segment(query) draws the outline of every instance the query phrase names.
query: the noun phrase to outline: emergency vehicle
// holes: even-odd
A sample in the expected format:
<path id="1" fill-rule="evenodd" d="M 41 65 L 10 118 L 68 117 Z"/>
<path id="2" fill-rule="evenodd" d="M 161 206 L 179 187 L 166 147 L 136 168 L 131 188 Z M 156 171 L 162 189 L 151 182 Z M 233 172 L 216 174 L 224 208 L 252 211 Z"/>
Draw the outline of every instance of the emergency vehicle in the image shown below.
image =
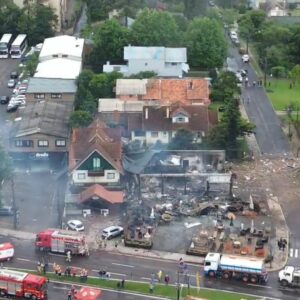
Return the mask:
<path id="1" fill-rule="evenodd" d="M 82 233 L 73 231 L 54 229 L 48 229 L 40 232 L 36 236 L 35 246 L 37 250 L 44 251 L 48 251 L 62 253 L 66 253 L 66 255 L 69 251 L 72 256 L 77 254 L 84 255 L 89 255 L 88 247 L 86 242 L 85 237 Z"/>
<path id="2" fill-rule="evenodd" d="M 10 243 L 2 243 L 4 244 L 0 244 L 0 261 L 9 260 L 14 257 L 14 246 Z"/>
<path id="3" fill-rule="evenodd" d="M 0 271 L 0 296 L 12 295 L 12 296 L 28 298 L 35 300 L 40 299 L 47 299 L 47 278 L 23 272 L 1 268 Z"/>

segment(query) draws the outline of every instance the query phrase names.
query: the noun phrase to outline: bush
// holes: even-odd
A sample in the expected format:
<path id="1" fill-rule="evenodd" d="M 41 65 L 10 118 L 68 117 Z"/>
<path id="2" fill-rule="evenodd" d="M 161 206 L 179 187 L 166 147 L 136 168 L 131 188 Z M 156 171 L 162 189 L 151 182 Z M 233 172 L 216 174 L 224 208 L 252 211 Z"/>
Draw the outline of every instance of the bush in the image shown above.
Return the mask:
<path id="1" fill-rule="evenodd" d="M 275 66 L 277 67 L 273 67 L 271 70 L 271 72 L 275 78 L 282 78 L 286 77 L 287 73 L 286 69 L 284 68 L 286 67 L 279 66 Z"/>

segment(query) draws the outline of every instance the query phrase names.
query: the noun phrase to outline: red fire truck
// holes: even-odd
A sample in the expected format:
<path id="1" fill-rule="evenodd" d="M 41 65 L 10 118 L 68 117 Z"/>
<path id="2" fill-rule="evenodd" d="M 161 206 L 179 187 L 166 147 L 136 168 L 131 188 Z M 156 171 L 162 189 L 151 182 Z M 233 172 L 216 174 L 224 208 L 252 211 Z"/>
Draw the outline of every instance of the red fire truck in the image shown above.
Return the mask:
<path id="1" fill-rule="evenodd" d="M 34 275 L 28 273 L 11 270 L 2 268 L 0 271 L 0 296 L 4 296 L 11 295 L 18 297 L 30 298 L 34 300 L 41 299 L 47 299 L 47 280 L 45 277 Z"/>
<path id="2" fill-rule="evenodd" d="M 74 255 L 78 254 L 83 255 L 88 255 L 89 253 L 87 244 L 85 240 L 85 236 L 78 232 L 65 230 L 53 229 L 49 229 L 39 232 L 36 236 L 35 246 L 38 250 L 43 251 L 48 251 L 62 253 L 66 253 L 70 252 L 70 254 Z"/>

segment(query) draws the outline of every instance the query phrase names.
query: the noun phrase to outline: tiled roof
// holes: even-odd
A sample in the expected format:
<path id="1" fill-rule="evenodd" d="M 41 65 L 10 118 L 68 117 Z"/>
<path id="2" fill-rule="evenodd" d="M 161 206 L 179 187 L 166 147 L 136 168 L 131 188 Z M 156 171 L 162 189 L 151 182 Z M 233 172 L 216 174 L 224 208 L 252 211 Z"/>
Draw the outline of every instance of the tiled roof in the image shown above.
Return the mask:
<path id="1" fill-rule="evenodd" d="M 123 192 L 119 191 L 110 191 L 101 185 L 97 184 L 94 184 L 86 189 L 82 192 L 81 191 L 80 196 L 78 200 L 79 203 L 83 203 L 95 197 L 97 197 L 106 201 L 112 204 L 119 204 L 123 203 L 124 197 Z"/>
<path id="2" fill-rule="evenodd" d="M 208 104 L 210 103 L 209 96 L 209 88 L 207 79 L 197 78 L 187 78 L 185 79 L 149 79 L 147 83 L 147 93 L 141 97 L 144 100 L 159 100 L 163 103 L 168 103 L 170 104 L 178 101 L 182 102 L 186 104 L 190 104 L 196 102 Z"/>
<path id="3" fill-rule="evenodd" d="M 184 128 L 193 131 L 202 131 L 207 132 L 211 126 L 217 124 L 217 117 L 214 116 L 216 113 L 209 111 L 207 106 L 199 105 L 188 105 L 178 108 L 178 106 L 169 106 L 171 107 L 162 106 L 158 108 L 154 107 L 144 107 L 143 130 L 148 131 L 175 131 L 180 128 Z M 172 123 L 172 116 L 174 111 L 178 111 L 180 108 L 189 114 L 189 123 Z M 148 119 L 145 119 L 145 110 L 148 109 Z M 169 109 L 169 119 L 168 116 L 167 109 Z"/>
<path id="4" fill-rule="evenodd" d="M 105 124 L 97 119 L 87 128 L 79 128 L 73 129 L 71 143 L 70 142 L 69 161 L 69 166 L 71 170 L 73 169 L 87 159 L 90 155 L 96 151 L 106 160 L 117 170 L 121 173 L 123 173 L 123 169 L 121 163 L 122 152 L 121 137 L 120 130 L 116 128 L 107 128 Z"/>

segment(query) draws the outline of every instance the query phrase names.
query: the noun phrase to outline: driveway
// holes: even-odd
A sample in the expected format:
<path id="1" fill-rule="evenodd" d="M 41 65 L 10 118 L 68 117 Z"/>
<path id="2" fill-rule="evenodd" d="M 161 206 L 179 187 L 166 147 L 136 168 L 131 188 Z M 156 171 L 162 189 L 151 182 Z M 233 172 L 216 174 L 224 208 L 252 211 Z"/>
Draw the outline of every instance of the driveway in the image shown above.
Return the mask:
<path id="1" fill-rule="evenodd" d="M 251 66 L 242 62 L 241 57 L 236 48 L 230 48 L 230 56 L 236 59 L 239 69 L 248 69 L 249 87 L 242 88 L 242 96 L 244 100 L 244 106 L 250 121 L 256 125 L 256 137 L 261 153 L 264 154 L 279 155 L 290 154 L 290 147 L 287 139 L 280 125 L 280 122 L 276 115 L 274 110 L 267 96 L 263 87 L 252 86 L 253 81 L 258 81 L 258 78 Z"/>

